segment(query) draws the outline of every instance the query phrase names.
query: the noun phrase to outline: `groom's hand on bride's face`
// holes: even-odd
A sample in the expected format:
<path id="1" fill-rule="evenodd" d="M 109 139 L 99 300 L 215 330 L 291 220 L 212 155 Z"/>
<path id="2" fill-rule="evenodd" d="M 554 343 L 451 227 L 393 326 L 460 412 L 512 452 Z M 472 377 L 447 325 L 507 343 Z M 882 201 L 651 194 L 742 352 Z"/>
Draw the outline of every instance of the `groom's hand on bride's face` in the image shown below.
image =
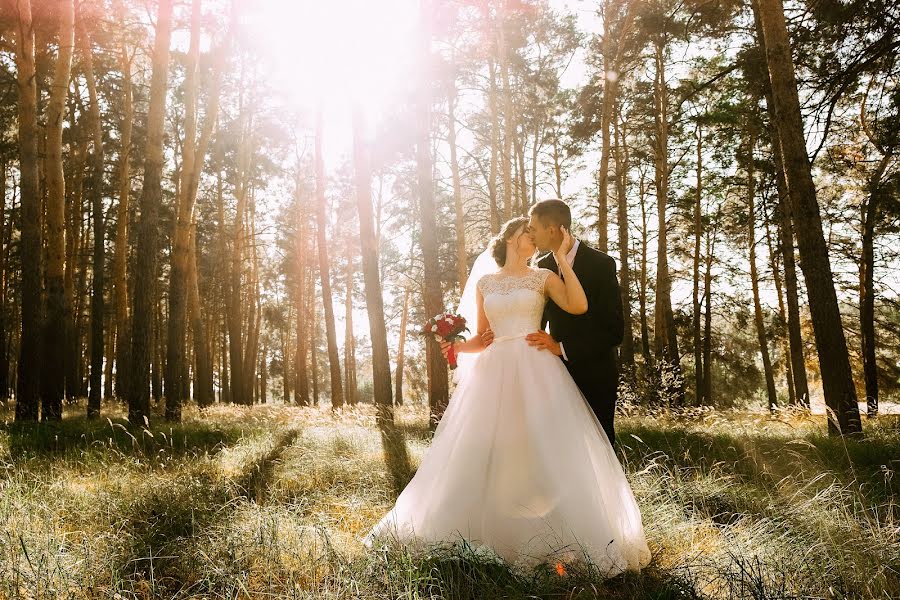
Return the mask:
<path id="1" fill-rule="evenodd" d="M 562 351 L 560 345 L 551 335 L 543 331 L 537 331 L 526 336 L 526 340 L 530 346 L 543 350 L 547 350 L 557 356 L 562 356 Z"/>

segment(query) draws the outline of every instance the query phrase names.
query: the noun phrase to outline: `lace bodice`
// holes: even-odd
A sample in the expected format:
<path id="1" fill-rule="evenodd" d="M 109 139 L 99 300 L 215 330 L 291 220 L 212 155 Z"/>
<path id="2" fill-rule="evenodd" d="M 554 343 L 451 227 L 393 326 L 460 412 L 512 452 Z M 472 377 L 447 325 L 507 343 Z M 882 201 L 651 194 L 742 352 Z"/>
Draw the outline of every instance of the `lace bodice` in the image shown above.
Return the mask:
<path id="1" fill-rule="evenodd" d="M 524 276 L 511 276 L 501 273 L 494 273 L 483 276 L 476 284 L 481 292 L 484 300 L 484 310 L 495 336 L 500 337 L 524 335 L 538 330 L 545 302 L 545 284 L 551 270 L 536 267 Z"/>

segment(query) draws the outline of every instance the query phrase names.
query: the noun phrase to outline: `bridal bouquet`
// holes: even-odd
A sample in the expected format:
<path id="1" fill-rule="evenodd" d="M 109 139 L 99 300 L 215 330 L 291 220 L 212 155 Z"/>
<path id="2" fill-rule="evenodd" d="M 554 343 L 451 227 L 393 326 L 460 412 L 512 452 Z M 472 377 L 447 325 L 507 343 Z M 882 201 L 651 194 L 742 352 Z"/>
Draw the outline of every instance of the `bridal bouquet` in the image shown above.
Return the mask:
<path id="1" fill-rule="evenodd" d="M 463 331 L 470 331 L 466 326 L 466 320 L 464 317 L 450 313 L 442 313 L 428 320 L 421 331 L 422 335 L 433 335 L 437 341 L 445 340 L 452 343 L 447 355 L 448 364 L 451 370 L 457 367 L 456 353 L 452 345 L 453 341 L 465 341 L 465 338 L 461 335 Z"/>

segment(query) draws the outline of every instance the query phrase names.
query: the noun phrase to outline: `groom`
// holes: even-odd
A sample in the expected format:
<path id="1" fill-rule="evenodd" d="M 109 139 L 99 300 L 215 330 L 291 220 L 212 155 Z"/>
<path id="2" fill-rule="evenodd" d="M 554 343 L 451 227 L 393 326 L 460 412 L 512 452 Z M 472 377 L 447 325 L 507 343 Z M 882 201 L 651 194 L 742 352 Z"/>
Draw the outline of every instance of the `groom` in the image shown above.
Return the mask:
<path id="1" fill-rule="evenodd" d="M 526 336 L 530 345 L 547 350 L 560 357 L 604 429 L 611 444 L 615 443 L 614 420 L 618 379 L 615 348 L 621 343 L 624 335 L 623 309 L 614 260 L 606 254 L 590 247 L 580 240 L 570 238 L 569 246 L 560 252 L 572 266 L 586 294 L 588 301 L 588 311 L 581 315 L 573 315 L 564 311 L 550 299 L 545 306 L 540 331 Z M 559 268 L 553 253 L 563 242 L 561 227 L 570 230 L 571 214 L 569 206 L 561 200 L 553 199 L 537 202 L 529 211 L 530 219 L 527 230 L 532 236 L 539 251 L 549 253 L 539 259 L 538 265 L 559 274 Z M 543 331 L 549 321 L 550 333 Z"/>

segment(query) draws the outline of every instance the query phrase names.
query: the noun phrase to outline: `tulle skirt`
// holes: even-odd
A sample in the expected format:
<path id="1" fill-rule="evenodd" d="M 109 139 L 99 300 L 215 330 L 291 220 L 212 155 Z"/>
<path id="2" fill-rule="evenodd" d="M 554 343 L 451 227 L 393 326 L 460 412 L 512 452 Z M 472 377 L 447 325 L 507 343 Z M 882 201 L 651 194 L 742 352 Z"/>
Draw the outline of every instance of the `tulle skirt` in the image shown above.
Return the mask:
<path id="1" fill-rule="evenodd" d="M 550 353 L 529 346 L 522 336 L 497 340 L 479 356 L 456 389 L 416 473 L 390 510 L 362 541 L 370 548 L 381 540 L 420 545 L 464 540 L 475 547 L 486 547 L 512 564 L 532 566 L 542 563 L 585 561 L 593 563 L 607 576 L 644 567 L 650 560 L 638 506 L 621 466 L 599 422 L 561 361 Z"/>

